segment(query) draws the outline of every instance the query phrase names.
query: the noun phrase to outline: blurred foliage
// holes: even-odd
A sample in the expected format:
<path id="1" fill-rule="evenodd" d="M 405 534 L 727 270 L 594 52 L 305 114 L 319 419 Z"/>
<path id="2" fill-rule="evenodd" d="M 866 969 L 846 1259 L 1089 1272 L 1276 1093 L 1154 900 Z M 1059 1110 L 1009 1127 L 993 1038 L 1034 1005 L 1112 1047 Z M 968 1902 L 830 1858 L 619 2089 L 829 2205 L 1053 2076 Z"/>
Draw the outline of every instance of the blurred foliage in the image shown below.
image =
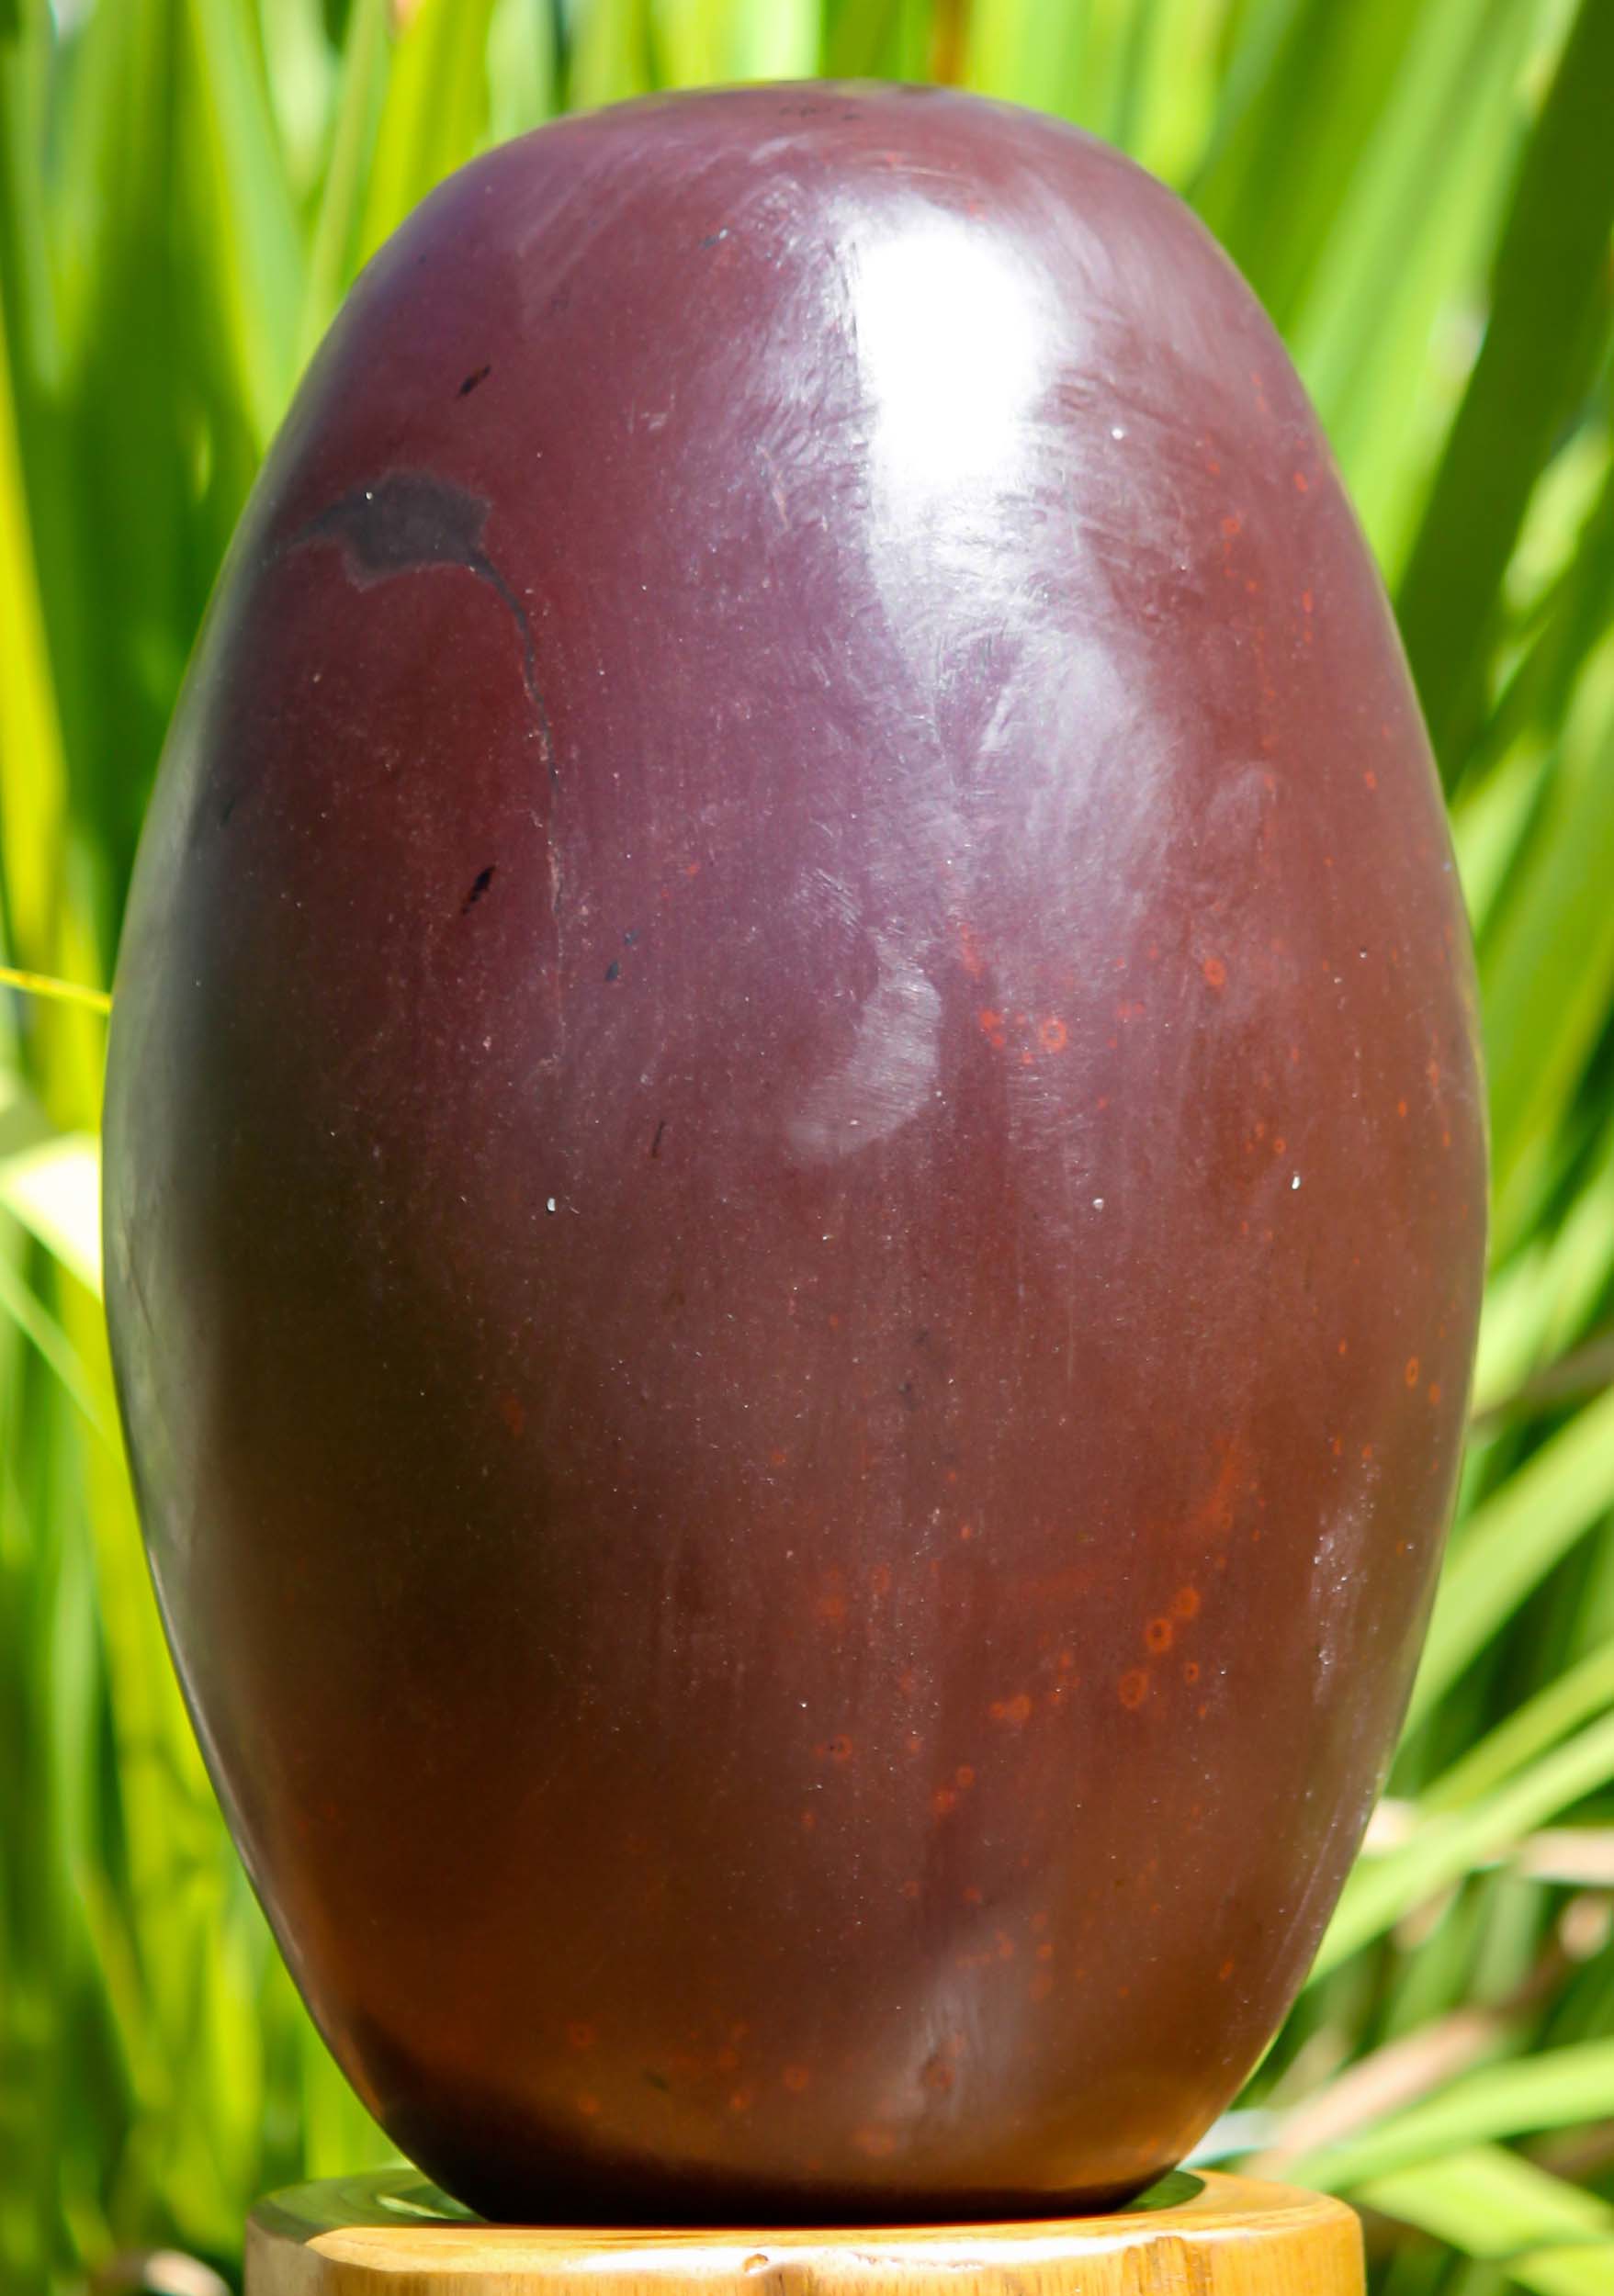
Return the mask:
<path id="1" fill-rule="evenodd" d="M 1384 2296 L 1593 2296 L 1614 2280 L 1614 0 L 0 0 L 0 951 L 14 968 L 102 985 L 164 726 L 221 551 L 297 374 L 360 263 L 440 175 L 480 147 L 550 115 L 669 84 L 823 72 L 954 80 L 1062 114 L 1120 143 L 1190 197 L 1264 298 L 1310 386 L 1385 572 L 1439 746 L 1481 959 L 1496 1184 L 1494 1264 L 1460 1519 L 1406 1742 L 1311 1984 L 1216 2145 L 1350 2195 L 1364 2208 Z M 308 2026 L 221 1829 L 164 1655 L 119 1452 L 96 1288 L 96 1136 L 103 1022 L 94 1007 L 1 990 L 0 1000 L 0 2289 L 82 2290 L 128 2253 L 168 2243 L 237 2271 L 243 2209 L 265 2186 L 376 2161 L 385 2149 Z"/>

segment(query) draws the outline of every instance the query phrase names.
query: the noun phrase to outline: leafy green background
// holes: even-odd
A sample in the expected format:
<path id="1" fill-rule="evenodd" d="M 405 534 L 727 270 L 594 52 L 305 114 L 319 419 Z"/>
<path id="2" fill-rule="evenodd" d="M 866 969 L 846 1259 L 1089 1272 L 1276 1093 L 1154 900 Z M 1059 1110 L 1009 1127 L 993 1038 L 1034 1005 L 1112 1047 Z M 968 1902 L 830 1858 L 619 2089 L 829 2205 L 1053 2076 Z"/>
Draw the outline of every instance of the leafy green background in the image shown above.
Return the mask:
<path id="1" fill-rule="evenodd" d="M 0 0 L 0 925 L 11 965 L 100 985 L 162 733 L 220 552 L 297 374 L 359 264 L 436 178 L 477 149 L 558 111 L 667 84 L 821 71 L 956 80 L 1065 114 L 1123 145 L 1187 194 L 1275 315 L 1321 411 L 1393 592 L 1440 755 L 1480 955 L 1495 1149 L 1494 1264 L 1460 1519 L 1411 1726 L 1385 1802 L 1306 1992 L 1216 2148 L 1347 2193 L 1367 2211 L 1374 2268 L 1389 2296 L 1608 2296 L 1614 2279 L 1614 0 Z M 104 1021 L 94 1007 L 6 992 L 0 1014 L 0 2290 L 129 2286 L 118 2257 L 167 2244 L 237 2274 L 243 2209 L 265 2186 L 365 2165 L 385 2149 L 310 2032 L 221 1830 L 163 1651 L 118 1448 L 96 1292 L 95 1142 Z"/>

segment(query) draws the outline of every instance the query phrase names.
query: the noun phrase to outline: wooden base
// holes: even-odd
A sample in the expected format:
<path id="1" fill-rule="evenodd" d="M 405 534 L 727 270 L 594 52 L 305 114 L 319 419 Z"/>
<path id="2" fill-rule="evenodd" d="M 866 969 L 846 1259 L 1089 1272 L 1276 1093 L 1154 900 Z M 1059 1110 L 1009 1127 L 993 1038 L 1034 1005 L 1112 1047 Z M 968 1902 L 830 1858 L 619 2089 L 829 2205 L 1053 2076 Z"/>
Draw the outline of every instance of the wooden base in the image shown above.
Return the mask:
<path id="1" fill-rule="evenodd" d="M 1333 2200 L 1239 2177 L 1179 2172 L 1129 2208 L 1107 2216 L 980 2225 L 834 2231 L 747 2230 L 680 2232 L 497 2227 L 466 2216 L 415 2174 L 406 2171 L 299 2188 L 261 2202 L 248 2223 L 246 2296 L 1360 2296 L 1364 2285 L 1360 2229 L 1350 2210 Z"/>

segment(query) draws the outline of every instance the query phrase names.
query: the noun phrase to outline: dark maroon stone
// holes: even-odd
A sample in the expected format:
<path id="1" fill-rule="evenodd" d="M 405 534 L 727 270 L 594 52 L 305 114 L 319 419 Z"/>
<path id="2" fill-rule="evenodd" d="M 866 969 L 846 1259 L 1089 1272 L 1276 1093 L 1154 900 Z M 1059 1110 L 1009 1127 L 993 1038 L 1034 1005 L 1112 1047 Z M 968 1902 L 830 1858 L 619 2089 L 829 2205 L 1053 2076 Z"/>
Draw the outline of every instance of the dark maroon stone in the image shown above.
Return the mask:
<path id="1" fill-rule="evenodd" d="M 1180 2156 L 1239 2085 L 1296 1988 L 1353 1852 L 1404 1707 L 1452 1494 L 1481 1279 L 1484 1169 L 1469 951 L 1434 772 L 1383 595 L 1288 358 L 1238 277 L 1171 195 L 1078 132 L 971 98 L 873 88 L 779 87 L 676 98 L 569 120 L 485 158 L 440 190 L 366 272 L 303 388 L 237 539 L 174 730 L 129 915 L 108 1086 L 107 1280 L 123 1401 L 157 1584 L 214 1779 L 299 1985 L 357 2088 L 408 2153 L 483 2210 L 583 2218 L 916 2218 L 1053 2211 L 1129 2194 Z"/>

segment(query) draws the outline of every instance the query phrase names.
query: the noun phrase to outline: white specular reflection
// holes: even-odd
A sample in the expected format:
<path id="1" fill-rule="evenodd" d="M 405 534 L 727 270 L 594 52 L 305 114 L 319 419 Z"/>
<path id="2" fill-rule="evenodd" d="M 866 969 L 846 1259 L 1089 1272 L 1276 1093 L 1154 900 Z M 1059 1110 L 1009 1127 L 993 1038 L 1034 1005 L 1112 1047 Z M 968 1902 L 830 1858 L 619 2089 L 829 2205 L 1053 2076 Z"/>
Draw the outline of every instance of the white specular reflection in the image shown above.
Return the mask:
<path id="1" fill-rule="evenodd" d="M 852 288 L 860 363 L 875 426 L 873 446 L 879 477 L 895 491 L 933 501 L 1015 482 L 1027 414 L 1044 386 L 1044 337 L 1037 307 L 1036 282 L 993 237 L 965 219 L 935 214 L 864 250 L 857 264 Z"/>

